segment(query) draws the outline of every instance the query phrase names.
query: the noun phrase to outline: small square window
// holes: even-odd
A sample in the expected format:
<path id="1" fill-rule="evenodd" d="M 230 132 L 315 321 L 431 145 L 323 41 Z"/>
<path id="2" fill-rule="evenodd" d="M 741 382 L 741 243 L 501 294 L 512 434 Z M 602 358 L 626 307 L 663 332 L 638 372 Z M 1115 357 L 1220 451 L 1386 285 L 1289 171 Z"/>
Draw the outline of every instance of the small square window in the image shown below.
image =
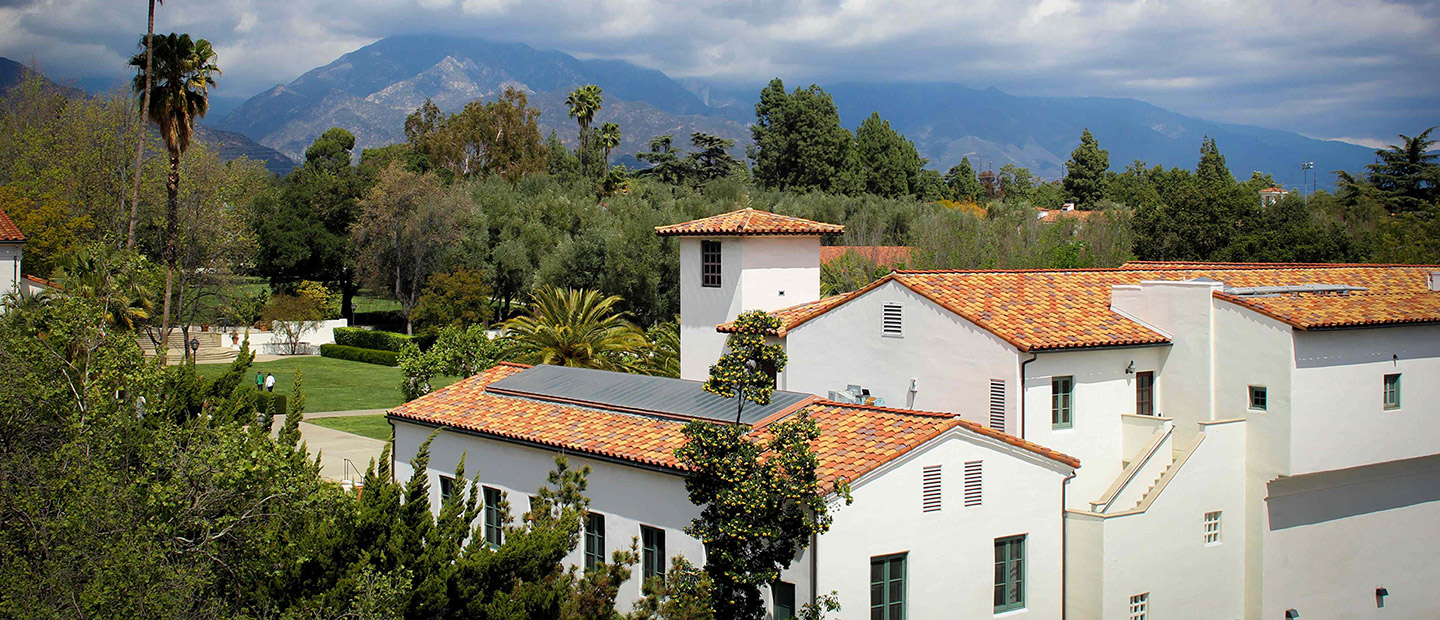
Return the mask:
<path id="1" fill-rule="evenodd" d="M 1148 616 L 1148 592 L 1131 596 L 1129 606 L 1129 620 L 1147 620 Z"/>
<path id="2" fill-rule="evenodd" d="M 1266 411 L 1268 402 L 1267 391 L 1266 387 L 1262 386 L 1249 386 L 1249 409 L 1256 411 Z"/>
<path id="3" fill-rule="evenodd" d="M 1387 410 L 1399 409 L 1401 406 L 1401 374 L 1388 374 L 1384 376 L 1384 408 Z"/>
<path id="4" fill-rule="evenodd" d="M 1206 545 L 1212 545 L 1221 543 L 1221 523 L 1222 511 L 1214 511 L 1204 513 L 1203 530 L 1203 540 Z"/>

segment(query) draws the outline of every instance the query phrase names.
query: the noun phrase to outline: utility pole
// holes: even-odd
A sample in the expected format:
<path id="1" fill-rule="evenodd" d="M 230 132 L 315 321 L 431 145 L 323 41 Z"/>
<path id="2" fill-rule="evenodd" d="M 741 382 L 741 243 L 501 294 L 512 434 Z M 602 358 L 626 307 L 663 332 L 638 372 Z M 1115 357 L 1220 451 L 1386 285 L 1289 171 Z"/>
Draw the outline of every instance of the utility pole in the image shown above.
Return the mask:
<path id="1" fill-rule="evenodd" d="M 1308 177 L 1305 175 L 1309 174 L 1312 178 L 1314 175 L 1313 170 L 1314 166 L 1314 162 L 1304 162 L 1301 164 L 1302 176 L 1302 183 L 1300 188 L 1301 190 L 1302 198 L 1308 205 L 1308 199 L 1304 191 Z"/>

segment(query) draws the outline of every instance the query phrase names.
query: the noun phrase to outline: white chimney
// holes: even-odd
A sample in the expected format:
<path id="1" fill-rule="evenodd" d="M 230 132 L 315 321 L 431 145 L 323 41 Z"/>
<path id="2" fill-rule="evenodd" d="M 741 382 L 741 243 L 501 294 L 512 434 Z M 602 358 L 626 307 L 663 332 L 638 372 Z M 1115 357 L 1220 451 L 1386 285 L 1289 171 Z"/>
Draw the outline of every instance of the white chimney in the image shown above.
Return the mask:
<path id="1" fill-rule="evenodd" d="M 1440 271 L 1432 272 L 1427 274 L 1427 279 L 1428 289 L 1431 291 L 1440 292 Z"/>

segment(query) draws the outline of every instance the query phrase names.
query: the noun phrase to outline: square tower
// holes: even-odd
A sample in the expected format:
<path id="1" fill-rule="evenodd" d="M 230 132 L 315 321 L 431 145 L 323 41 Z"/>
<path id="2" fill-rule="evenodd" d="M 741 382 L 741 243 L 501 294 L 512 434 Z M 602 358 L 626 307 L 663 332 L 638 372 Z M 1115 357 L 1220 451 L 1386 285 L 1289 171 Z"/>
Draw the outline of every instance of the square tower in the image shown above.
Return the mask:
<path id="1" fill-rule="evenodd" d="M 658 235 L 679 237 L 681 302 L 680 334 L 681 342 L 681 379 L 705 380 L 711 366 L 723 352 L 726 335 L 716 332 L 716 326 L 734 319 L 742 312 L 752 310 L 772 311 L 820 299 L 820 237 L 843 233 L 844 227 L 747 208 L 703 219 L 655 228 Z"/>

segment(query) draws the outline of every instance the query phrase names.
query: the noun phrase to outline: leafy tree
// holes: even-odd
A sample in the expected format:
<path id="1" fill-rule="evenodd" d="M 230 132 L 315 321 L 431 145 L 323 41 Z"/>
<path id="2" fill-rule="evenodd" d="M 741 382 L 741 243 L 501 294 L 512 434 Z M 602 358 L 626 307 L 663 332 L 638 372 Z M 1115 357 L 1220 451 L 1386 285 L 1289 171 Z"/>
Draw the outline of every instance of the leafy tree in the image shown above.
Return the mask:
<path id="1" fill-rule="evenodd" d="M 716 616 L 713 598 L 714 583 L 706 572 L 694 566 L 682 556 L 677 555 L 672 558 L 670 568 L 662 575 L 653 577 L 642 585 L 643 598 L 635 603 L 634 610 L 626 616 L 626 620 L 714 620 Z"/>
<path id="2" fill-rule="evenodd" d="M 133 332 L 154 317 L 154 293 L 150 286 L 153 276 L 153 268 L 146 258 L 131 251 L 114 249 L 103 243 L 94 242 L 63 258 L 55 276 L 66 294 L 92 300 L 101 307 L 106 325 Z"/>
<path id="3" fill-rule="evenodd" d="M 604 163 L 607 169 L 609 168 L 609 157 L 612 150 L 620 144 L 622 137 L 622 133 L 618 124 L 611 122 L 607 122 L 602 125 L 597 136 L 598 142 L 604 153 Z"/>
<path id="4" fill-rule="evenodd" d="M 542 142 L 538 124 L 539 110 L 529 106 L 526 94 L 513 88 L 507 88 L 497 100 L 489 102 L 472 101 L 459 112 L 439 122 L 433 128 L 424 123 L 417 131 L 416 145 L 419 151 L 425 155 L 426 162 L 448 179 L 480 176 L 499 175 L 513 182 L 545 170 L 547 151 Z M 430 112 L 423 108 L 414 113 L 426 117 Z"/>
<path id="5" fill-rule="evenodd" d="M 1000 194 L 1008 201 L 1031 201 L 1038 181 L 1027 168 L 1015 166 L 1014 164 L 1005 164 L 997 175 Z"/>
<path id="6" fill-rule="evenodd" d="M 754 175 L 757 183 L 766 188 L 789 189 L 802 192 L 815 190 L 839 193 L 856 193 L 864 187 L 858 175 L 853 135 L 840 124 L 838 111 L 830 95 L 815 85 L 788 93 L 778 77 L 762 90 L 755 108 L 757 120 L 751 127 L 754 150 Z"/>
<path id="7" fill-rule="evenodd" d="M 1437 141 L 1428 137 L 1437 127 L 1431 127 L 1415 136 L 1400 135 L 1401 142 L 1376 151 L 1377 163 L 1367 165 L 1368 180 L 1390 203 L 1389 210 L 1393 213 L 1417 212 L 1440 203 L 1440 163 L 1436 162 L 1440 155 L 1431 149 Z"/>
<path id="8" fill-rule="evenodd" d="M 981 202 L 985 197 L 985 192 L 976 175 L 967 157 L 962 157 L 960 163 L 952 167 L 947 173 L 944 179 L 946 184 L 951 190 L 957 200 L 975 202 Z"/>
<path id="9" fill-rule="evenodd" d="M 817 424 L 802 412 L 796 416 L 768 426 L 765 440 L 752 439 L 747 425 L 693 421 L 684 428 L 686 443 L 676 450 L 677 457 L 687 467 L 686 488 L 691 501 L 702 510 L 685 531 L 704 543 L 706 550 L 706 572 L 713 581 L 712 600 L 717 620 L 764 618 L 761 588 L 775 581 L 812 536 L 826 532 L 833 519 L 825 500 L 826 491 L 816 473 L 817 458 L 809 444 L 821 435 Z M 840 480 L 832 490 L 849 500 L 847 486 Z"/>
<path id="10" fill-rule="evenodd" d="M 162 140 L 169 153 L 170 172 L 166 184 L 168 194 L 163 255 L 167 269 L 161 324 L 162 340 L 168 339 L 170 331 L 172 286 L 178 263 L 176 243 L 179 221 L 180 155 L 189 147 L 195 120 L 204 117 L 208 109 L 208 89 L 216 85 L 213 76 L 221 73 L 215 62 L 216 55 L 206 39 L 192 41 L 188 34 L 173 34 L 157 39 L 146 35 L 146 53 L 132 56 L 130 64 L 141 69 L 133 82 L 134 91 L 142 96 L 142 104 L 148 100 L 149 105 L 142 111 L 148 120 L 158 126 Z M 158 59 L 158 68 L 152 63 Z M 162 348 L 161 357 L 166 356 Z"/>
<path id="11" fill-rule="evenodd" d="M 769 404 L 775 390 L 776 375 L 784 369 L 787 359 L 783 345 L 766 343 L 765 336 L 780 329 L 780 320 L 762 311 L 755 310 L 741 313 L 734 322 L 736 331 L 727 337 L 725 354 L 710 368 L 709 377 L 703 386 L 705 391 L 724 397 L 736 398 L 738 425 L 746 400 L 761 405 Z"/>
<path id="12" fill-rule="evenodd" d="M 491 295 L 492 291 L 482 271 L 459 267 L 453 271 L 432 274 L 427 280 L 425 290 L 416 305 L 414 319 L 417 324 L 427 327 L 455 326 L 461 328 L 472 325 L 488 326 L 493 314 Z"/>
<path id="13" fill-rule="evenodd" d="M 1071 158 L 1066 164 L 1066 174 L 1062 181 L 1066 197 L 1077 205 L 1080 209 L 1089 210 L 1104 196 L 1109 177 L 1109 151 L 1100 148 L 1096 140 L 1089 130 L 1085 128 L 1081 138 L 1081 143 L 1071 154 Z"/>
<path id="14" fill-rule="evenodd" d="M 859 160 L 860 172 L 864 179 L 864 191 L 889 198 L 917 194 L 920 172 L 924 163 L 915 148 L 914 144 L 894 130 L 876 111 L 861 124 L 855 134 L 856 152 Z"/>
<path id="15" fill-rule="evenodd" d="M 648 345 L 646 355 L 645 373 L 654 375 L 678 378 L 680 370 L 680 343 L 678 322 L 672 321 L 657 324 L 646 330 L 646 338 Z"/>
<path id="16" fill-rule="evenodd" d="M 1157 166 L 1154 172 L 1142 161 L 1137 159 L 1127 166 L 1124 171 L 1111 177 L 1106 187 L 1106 198 L 1114 202 L 1137 208 L 1143 206 L 1156 204 L 1159 200 L 1159 194 L 1151 175 L 1160 173 L 1164 170 Z"/>
<path id="17" fill-rule="evenodd" d="M 399 389 L 409 401 L 434 391 L 430 380 L 439 375 L 457 376 L 463 378 L 470 377 L 511 356 L 511 341 L 507 339 L 492 339 L 484 328 L 473 324 L 466 327 L 447 326 L 440 328 L 435 342 L 429 349 L 422 352 L 412 341 L 403 348 L 399 357 L 399 367 L 404 378 Z"/>
<path id="18" fill-rule="evenodd" d="M 351 244 L 361 276 L 372 289 L 388 291 L 400 304 L 402 314 L 406 319 L 406 333 L 413 333 L 412 315 L 421 295 L 424 284 L 431 274 L 442 268 L 447 245 L 460 238 L 456 224 L 457 214 L 450 195 L 442 187 L 438 178 L 432 173 L 417 174 L 406 170 L 397 163 L 385 170 L 360 204 L 361 214 L 351 232 Z"/>
<path id="19" fill-rule="evenodd" d="M 646 348 L 644 333 L 627 320 L 627 314 L 616 309 L 621 300 L 616 296 L 605 297 L 596 291 L 546 287 L 532 294 L 531 315 L 512 318 L 504 324 L 506 334 L 513 342 L 516 361 L 537 364 L 546 364 L 631 372 L 642 368 L 641 357 Z"/>

